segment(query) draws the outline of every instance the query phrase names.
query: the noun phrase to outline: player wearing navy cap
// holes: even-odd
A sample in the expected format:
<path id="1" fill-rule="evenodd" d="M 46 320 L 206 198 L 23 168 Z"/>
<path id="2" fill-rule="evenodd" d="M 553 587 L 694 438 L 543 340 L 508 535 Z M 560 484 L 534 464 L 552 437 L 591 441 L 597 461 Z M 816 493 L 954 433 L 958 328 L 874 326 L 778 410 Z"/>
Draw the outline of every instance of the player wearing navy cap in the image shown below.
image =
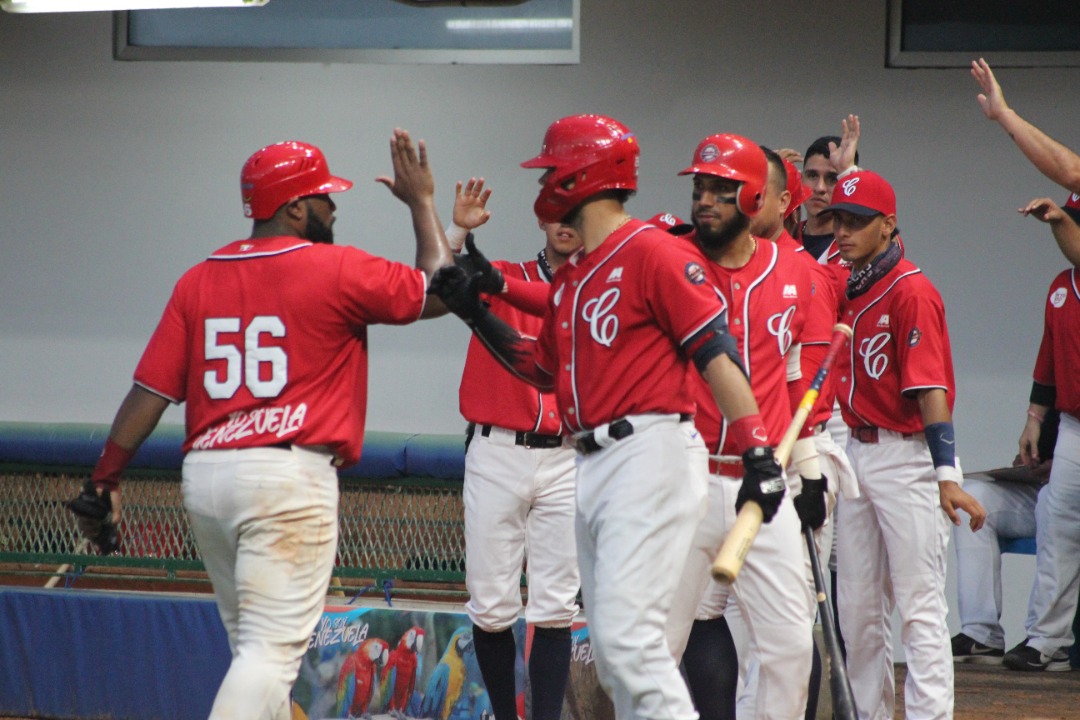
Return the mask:
<path id="1" fill-rule="evenodd" d="M 950 522 L 959 523 L 957 508 L 967 511 L 973 531 L 981 527 L 986 511 L 962 490 L 952 420 L 955 385 L 944 308 L 939 293 L 921 271 L 904 257 L 895 239 L 897 232 L 896 198 L 892 187 L 878 174 L 862 170 L 838 182 L 828 211 L 841 256 L 853 265 L 842 306 L 843 320 L 854 332 L 837 362 L 838 395 L 843 418 L 851 430 L 847 448 L 858 481 L 860 498 L 845 498 L 838 506 L 838 617 L 846 642 L 848 671 L 860 718 L 893 717 L 895 702 L 891 630 L 892 609 L 899 608 L 907 669 L 904 699 L 907 718 L 951 718 L 953 702 L 953 669 L 946 618 L 945 561 Z"/>

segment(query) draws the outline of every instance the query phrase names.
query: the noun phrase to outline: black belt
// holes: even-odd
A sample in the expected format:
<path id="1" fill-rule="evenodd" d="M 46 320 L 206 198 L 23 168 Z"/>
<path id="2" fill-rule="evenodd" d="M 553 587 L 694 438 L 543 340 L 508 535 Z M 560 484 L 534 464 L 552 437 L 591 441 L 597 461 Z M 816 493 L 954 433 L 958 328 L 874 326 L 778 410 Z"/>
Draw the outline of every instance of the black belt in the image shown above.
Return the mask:
<path id="1" fill-rule="evenodd" d="M 526 431 L 515 431 L 515 444 L 521 446 L 532 449 L 549 449 L 563 446 L 563 440 L 561 435 L 546 434 Z M 493 426 L 489 425 L 481 425 L 481 435 L 484 437 L 489 437 Z"/>
<path id="2" fill-rule="evenodd" d="M 580 455 L 589 455 L 604 448 L 596 442 L 593 430 L 573 437 L 570 442 Z M 624 417 L 608 424 L 608 435 L 612 440 L 617 441 L 634 434 L 634 428 L 631 422 Z M 679 422 L 686 422 L 692 419 L 692 415 L 687 413 L 679 414 Z"/>

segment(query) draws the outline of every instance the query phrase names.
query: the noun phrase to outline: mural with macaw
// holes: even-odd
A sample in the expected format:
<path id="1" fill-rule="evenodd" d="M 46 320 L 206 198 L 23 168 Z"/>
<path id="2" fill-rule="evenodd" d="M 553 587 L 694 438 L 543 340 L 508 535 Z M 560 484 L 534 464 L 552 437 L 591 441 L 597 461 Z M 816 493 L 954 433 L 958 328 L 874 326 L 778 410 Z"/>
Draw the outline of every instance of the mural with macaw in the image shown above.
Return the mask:
<path id="1" fill-rule="evenodd" d="M 328 606 L 311 637 L 293 692 L 293 720 L 351 719 L 356 720 L 491 720 L 494 716 L 476 659 L 471 622 L 465 613 L 424 610 Z M 562 720 L 615 720 L 609 702 L 596 681 L 585 623 L 575 623 L 571 680 Z M 516 663 L 519 717 L 528 718 L 526 659 L 531 645 L 531 632 L 522 618 L 514 627 L 519 653 Z"/>

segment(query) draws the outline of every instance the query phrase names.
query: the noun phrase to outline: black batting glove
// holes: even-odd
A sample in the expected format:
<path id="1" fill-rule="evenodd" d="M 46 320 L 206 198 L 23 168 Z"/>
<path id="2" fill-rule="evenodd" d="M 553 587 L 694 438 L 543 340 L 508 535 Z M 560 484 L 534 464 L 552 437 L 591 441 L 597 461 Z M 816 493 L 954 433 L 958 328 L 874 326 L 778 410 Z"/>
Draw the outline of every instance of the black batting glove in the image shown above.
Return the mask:
<path id="1" fill-rule="evenodd" d="M 487 312 L 487 307 L 479 297 L 478 274 L 469 274 L 461 267 L 455 264 L 442 267 L 435 272 L 429 285 L 427 292 L 440 298 L 449 310 L 467 323 L 472 325 Z"/>
<path id="2" fill-rule="evenodd" d="M 502 272 L 493 266 L 476 246 L 473 234 L 469 233 L 466 237 L 465 246 L 468 254 L 457 254 L 454 259 L 456 264 L 464 269 L 469 276 L 477 275 L 477 286 L 480 292 L 490 294 L 501 294 L 505 288 L 505 280 Z"/>
<path id="3" fill-rule="evenodd" d="M 758 446 L 746 450 L 742 456 L 745 473 L 736 501 L 736 511 L 740 510 L 745 502 L 754 501 L 760 506 L 763 514 L 763 522 L 769 523 L 775 515 L 784 496 L 785 488 L 782 470 L 774 457 L 773 448 L 766 446 Z"/>
<path id="4" fill-rule="evenodd" d="M 795 497 L 793 502 L 798 515 L 803 525 L 815 531 L 822 527 L 827 517 L 826 492 L 828 480 L 823 476 L 819 479 L 812 479 L 802 478 L 802 489 L 801 494 Z"/>
<path id="5" fill-rule="evenodd" d="M 110 555 L 119 550 L 120 544 L 118 528 L 112 521 L 112 507 L 110 491 L 106 489 L 99 492 L 92 481 L 88 480 L 84 484 L 80 495 L 66 504 L 67 508 L 76 516 L 78 528 L 81 535 L 93 544 L 101 555 Z"/>

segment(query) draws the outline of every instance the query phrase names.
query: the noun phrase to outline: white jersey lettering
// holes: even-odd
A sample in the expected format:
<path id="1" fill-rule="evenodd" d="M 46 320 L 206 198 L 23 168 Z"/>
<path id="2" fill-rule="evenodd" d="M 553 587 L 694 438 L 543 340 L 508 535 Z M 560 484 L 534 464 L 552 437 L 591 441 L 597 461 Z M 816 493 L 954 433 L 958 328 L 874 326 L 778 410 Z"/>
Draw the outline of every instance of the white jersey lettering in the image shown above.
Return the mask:
<path id="1" fill-rule="evenodd" d="M 620 297 L 620 288 L 610 288 L 597 297 L 587 301 L 583 306 L 582 317 L 589 324 L 591 337 L 598 343 L 606 347 L 610 347 L 618 333 L 619 319 L 612 312 Z"/>
<path id="2" fill-rule="evenodd" d="M 891 334 L 886 332 L 878 334 L 870 338 L 863 339 L 860 345 L 859 353 L 863 360 L 865 371 L 871 378 L 878 379 L 883 375 L 889 364 L 888 356 L 882 350 L 890 340 Z"/>

